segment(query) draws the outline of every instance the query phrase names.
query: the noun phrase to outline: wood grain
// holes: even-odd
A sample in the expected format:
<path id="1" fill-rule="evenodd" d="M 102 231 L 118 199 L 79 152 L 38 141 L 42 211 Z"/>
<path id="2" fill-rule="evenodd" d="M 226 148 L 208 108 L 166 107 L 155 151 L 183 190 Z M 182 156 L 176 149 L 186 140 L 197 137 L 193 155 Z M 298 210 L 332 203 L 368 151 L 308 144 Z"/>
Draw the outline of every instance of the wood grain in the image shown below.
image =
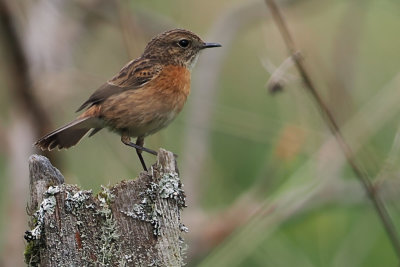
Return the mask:
<path id="1" fill-rule="evenodd" d="M 93 195 L 91 190 L 82 190 L 74 185 L 64 184 L 64 179 L 60 172 L 43 156 L 34 155 L 29 159 L 31 189 L 30 201 L 28 208 L 31 218 L 31 230 L 25 233 L 26 244 L 25 259 L 30 266 L 85 266 L 183 266 L 183 250 L 184 246 L 182 232 L 187 229 L 180 221 L 181 210 L 185 205 L 185 197 L 179 177 L 175 159 L 173 153 L 160 149 L 156 162 L 148 172 L 142 172 L 137 179 L 123 181 L 109 188 L 104 186 L 97 195 Z"/>

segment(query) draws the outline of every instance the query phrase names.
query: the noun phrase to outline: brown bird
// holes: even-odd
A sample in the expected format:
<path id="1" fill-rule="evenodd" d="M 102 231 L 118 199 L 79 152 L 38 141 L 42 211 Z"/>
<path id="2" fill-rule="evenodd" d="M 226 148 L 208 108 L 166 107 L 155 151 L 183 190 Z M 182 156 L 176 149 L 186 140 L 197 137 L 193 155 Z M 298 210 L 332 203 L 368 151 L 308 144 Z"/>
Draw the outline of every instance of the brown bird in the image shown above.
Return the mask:
<path id="1" fill-rule="evenodd" d="M 98 89 L 81 105 L 77 111 L 86 110 L 73 121 L 57 129 L 38 140 L 34 145 L 43 150 L 62 149 L 74 146 L 90 131 L 89 138 L 105 127 L 121 135 L 121 140 L 124 144 L 135 148 L 143 167 L 147 172 L 147 167 L 141 155 L 142 151 L 157 155 L 155 151 L 144 147 L 144 138 L 166 127 L 177 115 L 181 111 L 190 91 L 190 81 L 191 71 L 197 60 L 199 53 L 206 48 L 218 47 L 222 45 L 215 43 L 206 43 L 195 34 L 187 30 L 175 29 L 160 34 L 153 38 L 147 45 L 142 55 L 138 58 L 129 62 L 113 77 Z M 131 142 L 131 137 L 137 137 L 136 143 Z"/>

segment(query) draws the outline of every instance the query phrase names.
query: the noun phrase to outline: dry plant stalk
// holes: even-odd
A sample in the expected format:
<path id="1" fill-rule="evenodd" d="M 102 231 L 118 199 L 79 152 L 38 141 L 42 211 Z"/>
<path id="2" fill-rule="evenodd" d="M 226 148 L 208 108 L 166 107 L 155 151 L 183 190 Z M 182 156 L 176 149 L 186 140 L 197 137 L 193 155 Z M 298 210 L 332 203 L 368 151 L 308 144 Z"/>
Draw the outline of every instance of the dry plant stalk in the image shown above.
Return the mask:
<path id="1" fill-rule="evenodd" d="M 322 99 L 317 90 L 304 64 L 302 56 L 296 56 L 297 49 L 283 17 L 281 14 L 279 9 L 274 0 L 265 0 L 268 7 L 289 51 L 289 55 L 293 55 L 293 60 L 304 83 L 306 88 L 312 96 L 322 113 L 322 117 L 334 135 L 348 162 L 356 176 L 366 191 L 368 196 L 373 203 L 376 211 L 391 241 L 398 258 L 400 259 L 400 240 L 392 219 L 390 216 L 384 203 L 370 179 L 368 174 L 355 159 L 355 156 L 352 150 L 344 138 L 336 121 L 328 107 Z"/>

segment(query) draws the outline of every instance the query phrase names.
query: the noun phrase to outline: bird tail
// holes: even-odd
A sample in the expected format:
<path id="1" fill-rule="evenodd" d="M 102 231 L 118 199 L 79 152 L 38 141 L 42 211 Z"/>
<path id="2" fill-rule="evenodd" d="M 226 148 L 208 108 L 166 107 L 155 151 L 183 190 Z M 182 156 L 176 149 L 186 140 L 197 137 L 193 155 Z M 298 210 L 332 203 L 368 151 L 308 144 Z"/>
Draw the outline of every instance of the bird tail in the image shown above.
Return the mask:
<path id="1" fill-rule="evenodd" d="M 43 150 L 51 150 L 55 148 L 61 149 L 65 148 L 69 148 L 75 145 L 93 128 L 96 132 L 103 127 L 99 127 L 99 119 L 94 117 L 80 117 L 75 120 L 57 129 L 38 140 L 34 145 Z M 95 134 L 93 131 L 91 135 Z"/>

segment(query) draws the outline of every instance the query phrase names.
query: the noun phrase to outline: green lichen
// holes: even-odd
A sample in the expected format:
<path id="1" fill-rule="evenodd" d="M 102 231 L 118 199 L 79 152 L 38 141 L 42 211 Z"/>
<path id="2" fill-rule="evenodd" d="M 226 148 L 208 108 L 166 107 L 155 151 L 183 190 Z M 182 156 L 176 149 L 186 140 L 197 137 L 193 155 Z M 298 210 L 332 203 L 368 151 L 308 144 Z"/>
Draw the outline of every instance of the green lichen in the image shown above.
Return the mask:
<path id="1" fill-rule="evenodd" d="M 24 253 L 25 262 L 30 266 L 37 266 L 40 262 L 40 256 L 39 251 L 41 243 L 42 231 L 43 231 L 45 215 L 53 213 L 55 208 L 56 202 L 55 194 L 59 193 L 61 189 L 57 186 L 50 186 L 44 194 L 44 197 L 42 201 L 38 210 L 34 213 L 32 221 L 34 227 L 31 231 L 26 231 L 24 237 L 28 242 L 26 247 Z"/>
<path id="2" fill-rule="evenodd" d="M 153 234 L 158 237 L 161 233 L 160 229 L 161 229 L 159 218 L 159 215 L 162 215 L 161 211 L 157 210 L 155 206 L 155 201 L 159 192 L 159 185 L 153 182 L 150 182 L 149 185 L 145 191 L 138 194 L 143 197 L 139 204 L 134 204 L 131 211 L 120 211 L 124 214 L 135 219 L 147 222 L 151 224 L 153 228 Z"/>
<path id="3" fill-rule="evenodd" d="M 44 219 L 46 214 L 51 214 L 54 212 L 54 208 L 56 204 L 56 199 L 54 195 L 60 192 L 60 188 L 58 186 L 54 187 L 50 186 L 46 192 L 44 194 L 45 196 L 40 205 L 40 207 L 35 213 L 33 216 L 34 226 L 35 226 L 32 230 L 28 231 L 27 230 L 25 234 L 25 238 L 27 241 L 36 240 L 40 240 L 40 239 L 44 225 Z"/>
<path id="4" fill-rule="evenodd" d="M 134 256 L 132 255 L 123 255 L 120 259 L 118 263 L 118 266 L 124 267 L 127 266 L 131 266 L 134 261 Z"/>
<path id="5" fill-rule="evenodd" d="M 118 228 L 113 218 L 112 212 L 109 205 L 113 202 L 114 196 L 107 187 L 102 186 L 102 190 L 97 197 L 100 203 L 100 208 L 97 213 L 99 215 L 102 217 L 101 236 L 101 243 L 100 252 L 98 256 L 100 266 L 111 266 L 114 259 L 118 258 L 121 253 L 118 245 L 118 241 L 120 236 L 118 232 Z"/>
<path id="6" fill-rule="evenodd" d="M 159 188 L 159 193 L 161 197 L 162 198 L 166 198 L 173 199 L 178 202 L 177 203 L 179 208 L 187 207 L 186 206 L 185 199 L 185 195 L 179 177 L 177 173 L 173 172 L 174 173 L 164 173 L 158 184 Z"/>
<path id="7" fill-rule="evenodd" d="M 86 200 L 90 199 L 92 195 L 92 191 L 90 190 L 81 190 L 72 195 L 68 190 L 67 192 L 67 196 L 65 200 L 65 203 L 66 211 L 68 211 L 77 216 L 77 212 L 81 209 L 85 207 L 84 204 Z"/>
<path id="8" fill-rule="evenodd" d="M 159 219 L 159 217 L 162 213 L 159 210 L 155 209 L 153 205 L 149 205 L 141 203 L 139 204 L 135 204 L 132 211 L 120 211 L 124 214 L 135 219 L 136 219 L 147 222 L 151 224 L 153 228 L 153 234 L 158 237 L 161 233 L 161 227 Z"/>
<path id="9" fill-rule="evenodd" d="M 98 266 L 115 266 L 115 264 L 122 266 L 130 265 L 134 262 L 140 264 L 146 257 L 142 259 L 138 256 L 133 255 L 124 255 L 119 244 L 120 240 L 120 235 L 110 207 L 113 202 L 115 197 L 108 187 L 102 187 L 102 190 L 96 195 L 98 201 L 93 201 L 91 191 L 79 190 L 78 192 L 74 186 L 63 185 L 63 186 L 53 186 L 49 187 L 39 208 L 33 216 L 32 221 L 33 225 L 32 230 L 26 232 L 25 238 L 28 242 L 24 254 L 26 263 L 30 266 L 37 266 L 40 262 L 40 249 L 43 242 L 43 232 L 45 216 L 53 213 L 55 209 L 56 201 L 55 195 L 61 192 L 66 193 L 65 204 L 65 210 L 76 217 L 76 223 L 80 234 L 82 249 L 82 257 L 87 264 Z M 121 211 L 126 215 L 138 220 L 145 221 L 151 224 L 153 228 L 153 233 L 156 237 L 161 235 L 161 224 L 162 213 L 157 207 L 156 202 L 162 199 L 170 199 L 176 201 L 179 208 L 185 207 L 185 196 L 177 173 L 164 173 L 157 182 L 150 182 L 145 190 L 139 194 L 140 198 L 140 202 L 132 207 L 130 211 Z M 94 223 L 98 229 L 94 246 L 85 244 L 87 236 L 94 234 L 85 230 L 86 223 Z M 81 211 L 85 209 L 89 209 L 93 211 L 89 221 L 86 213 Z M 180 230 L 186 232 L 187 228 L 182 224 L 180 224 Z M 179 241 L 182 251 L 184 243 L 181 237 Z M 154 262 L 149 265 L 158 266 L 158 262 Z M 90 250 L 92 254 L 88 253 Z"/>
<path id="10" fill-rule="evenodd" d="M 150 182 L 146 190 L 138 195 L 143 197 L 139 204 L 134 204 L 131 211 L 120 211 L 124 214 L 135 219 L 147 222 L 151 224 L 153 228 L 153 234 L 157 236 L 161 235 L 161 228 L 160 219 L 162 215 L 162 212 L 156 208 L 155 202 L 158 196 L 164 199 L 172 199 L 176 201 L 179 209 L 180 208 L 186 207 L 185 200 L 185 196 L 179 177 L 177 173 L 173 172 L 174 173 L 164 173 L 158 183 Z M 183 224 L 181 228 L 182 231 L 187 231 L 187 227 L 186 228 Z"/>
<path id="11" fill-rule="evenodd" d="M 173 172 L 174 173 L 164 173 L 160 180 L 158 184 L 160 197 L 162 198 L 175 200 L 177 204 L 180 209 L 186 207 L 186 198 L 183 188 L 182 190 L 183 185 L 181 182 L 177 173 Z M 185 259 L 185 255 L 188 248 L 182 236 L 179 236 L 179 241 L 178 239 L 181 257 Z M 186 233 L 190 230 L 183 223 L 179 223 L 179 230 Z"/>
<path id="12" fill-rule="evenodd" d="M 102 192 L 101 190 L 97 195 L 97 198 L 100 199 L 100 198 L 104 199 L 107 205 L 111 205 L 115 197 L 111 192 L 109 188 L 105 186 L 102 185 L 101 188 L 102 188 Z"/>
<path id="13" fill-rule="evenodd" d="M 36 240 L 32 240 L 27 243 L 27 244 L 24 251 L 24 255 L 25 263 L 29 266 L 38 266 L 40 263 L 40 241 Z"/>

